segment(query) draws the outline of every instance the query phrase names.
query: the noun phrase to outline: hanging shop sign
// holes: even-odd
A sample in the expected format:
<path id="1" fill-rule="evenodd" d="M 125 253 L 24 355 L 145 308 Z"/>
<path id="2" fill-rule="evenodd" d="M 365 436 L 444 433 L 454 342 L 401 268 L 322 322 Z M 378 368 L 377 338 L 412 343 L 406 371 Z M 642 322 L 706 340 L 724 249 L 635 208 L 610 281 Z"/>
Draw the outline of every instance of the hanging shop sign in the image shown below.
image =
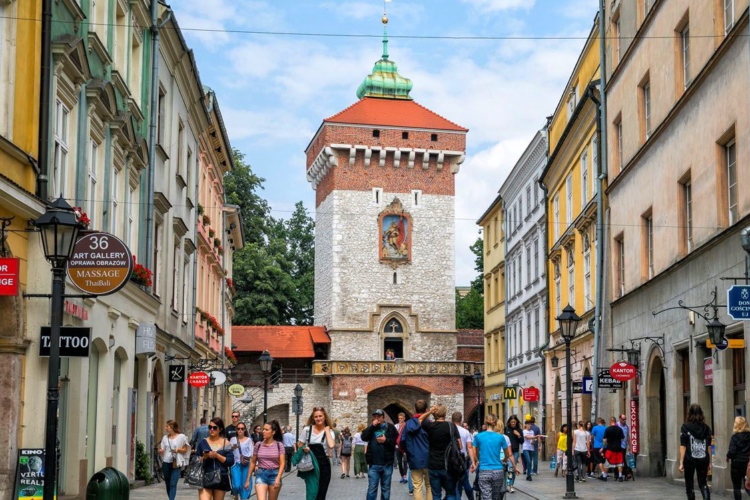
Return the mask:
<path id="1" fill-rule="evenodd" d="M 16 258 L 0 258 L 0 296 L 13 296 L 18 295 L 19 287 L 20 259 Z"/>
<path id="2" fill-rule="evenodd" d="M 727 312 L 730 317 L 735 320 L 750 320 L 750 285 L 734 285 L 727 290 Z"/>
<path id="3" fill-rule="evenodd" d="M 75 286 L 84 292 L 94 295 L 108 295 L 114 293 L 126 285 L 133 270 L 133 261 L 131 252 L 122 240 L 111 234 L 102 232 L 96 232 L 84 235 L 76 243 L 72 258 L 68 263 L 68 276 Z"/>
<path id="4" fill-rule="evenodd" d="M 614 378 L 610 375 L 610 370 L 607 369 L 599 371 L 597 384 L 599 388 L 606 389 L 619 389 L 623 388 L 623 382 L 620 381 Z"/>
<path id="5" fill-rule="evenodd" d="M 156 353 L 156 325 L 152 323 L 140 323 L 137 328 L 136 333 L 136 355 L 141 354 L 150 355 Z"/>
<path id="6" fill-rule="evenodd" d="M 43 496 L 44 482 L 44 473 L 45 449 L 19 449 L 18 462 L 16 469 L 15 487 L 16 493 L 13 499 L 24 500 L 41 500 Z"/>
<path id="7" fill-rule="evenodd" d="M 192 372 L 188 377 L 188 384 L 194 387 L 199 388 L 204 387 L 208 385 L 210 381 L 210 376 L 205 372 Z"/>
<path id="8" fill-rule="evenodd" d="M 630 434 L 628 438 L 632 452 L 636 455 L 639 453 L 639 446 L 638 431 L 639 427 L 638 414 L 638 400 L 631 399 L 629 409 L 630 422 L 629 429 Z"/>
<path id="9" fill-rule="evenodd" d="M 526 388 L 524 388 L 522 393 L 524 401 L 529 402 L 535 402 L 539 401 L 540 393 L 539 389 L 533 386 Z"/>
<path id="10" fill-rule="evenodd" d="M 169 365 L 169 381 L 177 383 L 185 381 L 186 367 L 183 365 L 177 364 Z"/>
<path id="11" fill-rule="evenodd" d="M 505 386 L 507 387 L 504 387 L 503 399 L 508 400 L 513 400 L 517 399 L 517 391 L 515 387 L 511 387 Z"/>
<path id="12" fill-rule="evenodd" d="M 713 357 L 705 357 L 704 360 L 704 385 L 708 387 L 709 386 L 713 386 Z"/>
<path id="13" fill-rule="evenodd" d="M 636 376 L 637 370 L 635 366 L 623 361 L 614 363 L 610 368 L 610 374 L 612 378 L 625 382 L 631 380 Z"/>
<path id="14" fill-rule="evenodd" d="M 572 393 L 575 394 L 582 394 L 583 392 L 583 381 L 581 380 L 576 380 L 572 381 Z"/>
<path id="15" fill-rule="evenodd" d="M 228 387 L 228 391 L 230 395 L 237 397 L 243 396 L 245 393 L 245 389 L 243 385 L 239 384 L 233 384 Z"/>
<path id="16" fill-rule="evenodd" d="M 91 327 L 70 327 L 64 326 L 60 328 L 59 347 L 59 357 L 88 357 L 91 334 Z M 50 344 L 51 328 L 47 326 L 42 326 L 39 347 L 39 357 L 50 357 Z"/>

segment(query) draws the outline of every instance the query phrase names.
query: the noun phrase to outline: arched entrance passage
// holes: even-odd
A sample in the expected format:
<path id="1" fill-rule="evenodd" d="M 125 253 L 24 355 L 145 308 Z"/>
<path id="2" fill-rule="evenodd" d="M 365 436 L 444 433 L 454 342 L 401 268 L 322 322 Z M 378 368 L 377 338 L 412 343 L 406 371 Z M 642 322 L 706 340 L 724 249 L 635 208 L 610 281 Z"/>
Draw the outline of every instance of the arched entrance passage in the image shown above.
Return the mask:
<path id="1" fill-rule="evenodd" d="M 383 409 L 386 414 L 386 419 L 394 423 L 398 421 L 398 412 L 405 412 L 408 418 L 413 412 L 415 402 L 420 399 L 425 400 L 429 407 L 430 401 L 430 393 L 419 388 L 401 385 L 397 385 L 375 389 L 368 394 L 368 416 L 377 409 Z"/>
<path id="2" fill-rule="evenodd" d="M 554 389 L 553 399 L 554 403 L 554 419 L 552 429 L 554 432 L 558 432 L 563 422 L 562 407 L 562 398 L 558 397 L 561 391 L 561 380 L 558 375 L 555 380 Z"/>
<path id="3" fill-rule="evenodd" d="M 581 394 L 581 414 L 578 420 L 583 420 L 584 422 L 591 419 L 591 403 L 592 395 L 584 393 L 585 394 Z M 588 366 L 584 369 L 583 378 L 591 377 L 591 372 L 589 367 Z M 593 420 L 591 424 L 594 424 Z"/>
<path id="4" fill-rule="evenodd" d="M 290 406 L 289 404 L 282 404 L 269 407 L 268 406 L 267 421 L 270 422 L 277 420 L 282 427 L 290 424 L 289 420 Z M 258 425 L 263 425 L 263 411 L 262 406 L 259 408 L 259 412 L 250 424 L 246 423 L 251 429 Z M 300 417 L 300 429 L 306 424 L 309 413 L 303 413 Z"/>
<path id="5" fill-rule="evenodd" d="M 166 423 L 164 416 L 163 400 L 164 396 L 164 381 L 163 366 L 160 360 L 156 359 L 153 366 L 152 376 L 150 410 L 150 418 L 151 446 L 155 445 L 163 434 L 163 430 Z"/>
<path id="6" fill-rule="evenodd" d="M 666 399 L 666 391 L 663 362 L 659 355 L 653 355 L 649 366 L 646 393 L 646 420 L 640 422 L 640 436 L 641 454 L 645 451 L 648 455 L 648 476 L 666 476 L 667 438 L 666 413 L 664 406 Z M 642 434 L 645 429 L 645 435 Z"/>

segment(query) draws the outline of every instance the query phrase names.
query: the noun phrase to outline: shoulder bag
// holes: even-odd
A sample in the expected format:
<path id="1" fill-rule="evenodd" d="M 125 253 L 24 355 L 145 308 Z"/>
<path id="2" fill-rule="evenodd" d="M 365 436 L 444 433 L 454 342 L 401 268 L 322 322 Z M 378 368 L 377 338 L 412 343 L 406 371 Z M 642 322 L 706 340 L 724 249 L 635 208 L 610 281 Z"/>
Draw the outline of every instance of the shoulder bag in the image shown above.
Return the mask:
<path id="1" fill-rule="evenodd" d="M 305 472 L 310 471 L 314 469 L 314 465 L 312 461 L 311 452 L 305 453 L 301 447 L 300 449 L 301 455 L 297 464 L 297 472 Z M 311 437 L 312 425 L 309 428 L 308 436 L 306 445 L 309 447 Z"/>
<path id="2" fill-rule="evenodd" d="M 218 463 L 218 459 L 214 459 L 213 468 L 211 471 L 204 472 L 203 481 L 203 488 L 208 489 L 213 489 L 223 491 L 230 491 L 232 488 L 231 479 L 227 469 Z M 226 452 L 226 440 L 225 438 L 223 452 Z"/>
<path id="3" fill-rule="evenodd" d="M 202 458 L 198 457 L 193 462 L 188 465 L 186 476 L 185 483 L 192 487 L 197 488 L 203 488 L 204 474 L 203 466 L 203 462 Z"/>

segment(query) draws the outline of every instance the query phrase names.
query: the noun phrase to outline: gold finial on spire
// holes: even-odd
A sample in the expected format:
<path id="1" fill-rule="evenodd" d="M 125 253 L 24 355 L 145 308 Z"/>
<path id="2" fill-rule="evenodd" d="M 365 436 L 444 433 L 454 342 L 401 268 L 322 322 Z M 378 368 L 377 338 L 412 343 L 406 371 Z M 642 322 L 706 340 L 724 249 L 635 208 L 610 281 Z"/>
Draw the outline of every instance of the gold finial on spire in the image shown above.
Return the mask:
<path id="1" fill-rule="evenodd" d="M 387 15 L 387 11 L 386 4 L 392 0 L 384 0 L 384 12 L 382 18 L 382 23 L 386 26 L 389 20 Z"/>

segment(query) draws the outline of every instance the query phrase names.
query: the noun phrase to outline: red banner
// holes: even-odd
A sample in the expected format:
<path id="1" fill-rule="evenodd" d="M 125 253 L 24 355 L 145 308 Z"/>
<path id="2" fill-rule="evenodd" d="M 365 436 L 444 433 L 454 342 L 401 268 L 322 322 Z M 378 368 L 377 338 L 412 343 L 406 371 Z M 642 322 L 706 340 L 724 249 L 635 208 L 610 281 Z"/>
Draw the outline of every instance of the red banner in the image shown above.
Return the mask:
<path id="1" fill-rule="evenodd" d="M 0 296 L 14 296 L 18 294 L 19 288 L 19 278 L 20 260 L 17 258 L 0 258 Z"/>
<path id="2" fill-rule="evenodd" d="M 639 430 L 638 415 L 638 400 L 630 400 L 630 435 L 627 437 L 629 441 L 631 450 L 635 456 L 639 451 L 638 428 Z"/>
<path id="3" fill-rule="evenodd" d="M 523 389 L 522 393 L 524 401 L 529 402 L 535 402 L 539 401 L 540 393 L 539 389 L 533 386 Z"/>

